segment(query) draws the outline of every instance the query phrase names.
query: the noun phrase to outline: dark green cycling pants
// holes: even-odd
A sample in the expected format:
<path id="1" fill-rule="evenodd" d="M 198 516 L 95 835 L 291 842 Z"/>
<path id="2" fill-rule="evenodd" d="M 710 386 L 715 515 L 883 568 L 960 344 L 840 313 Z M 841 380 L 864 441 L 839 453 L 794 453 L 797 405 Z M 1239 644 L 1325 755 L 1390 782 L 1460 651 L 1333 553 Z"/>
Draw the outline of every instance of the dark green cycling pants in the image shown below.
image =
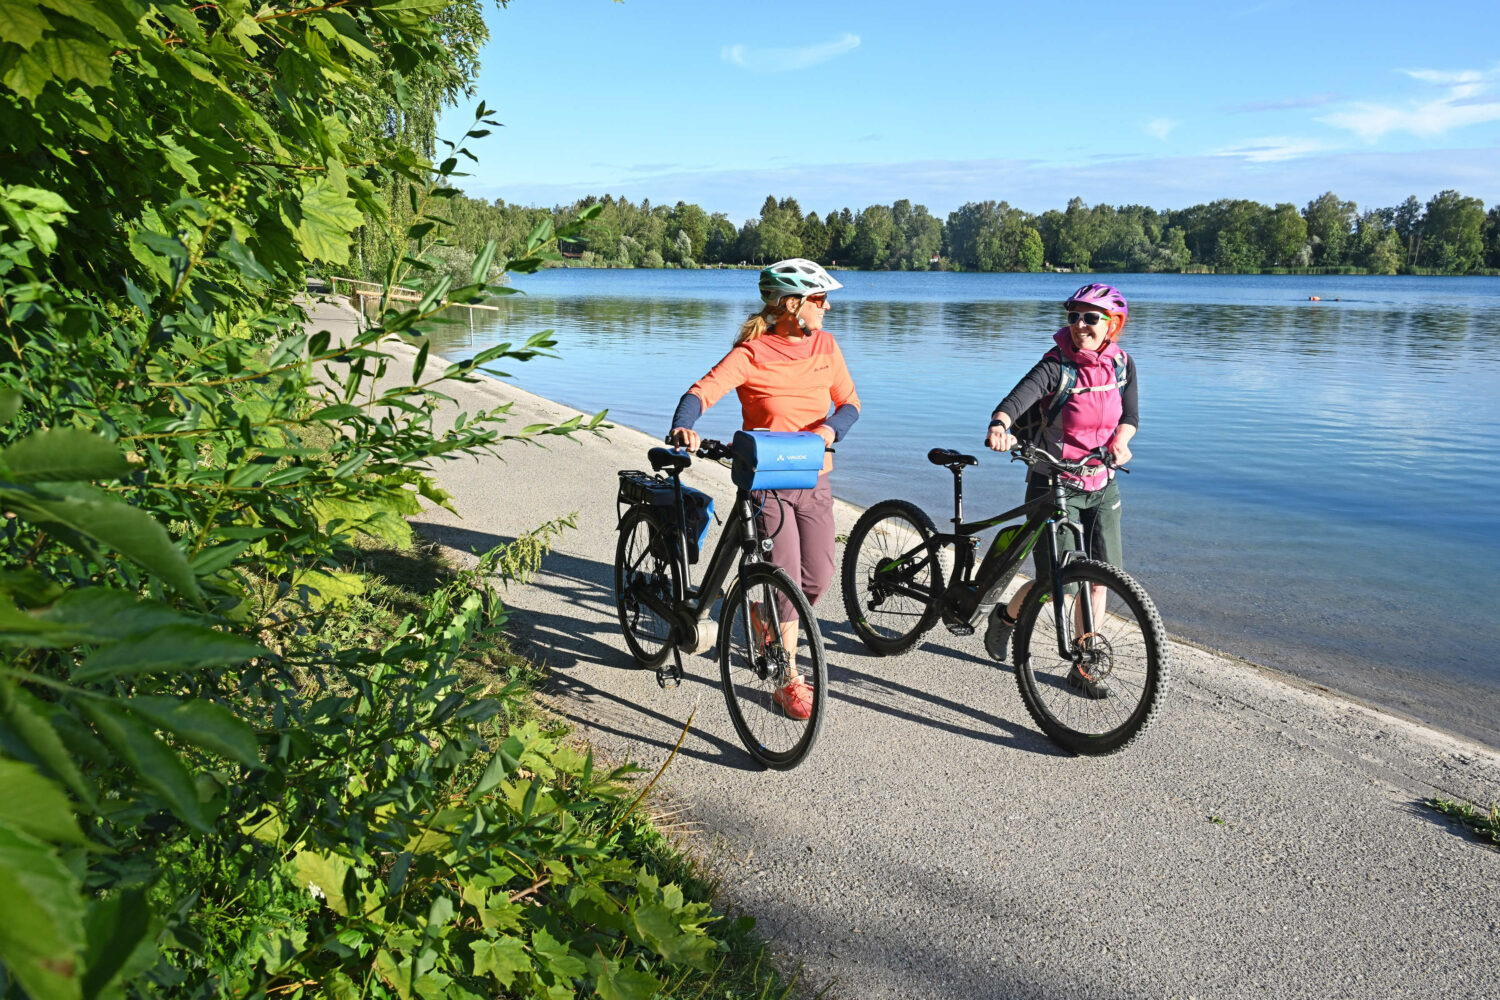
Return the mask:
<path id="1" fill-rule="evenodd" d="M 1121 528 L 1122 503 L 1116 480 L 1112 477 L 1103 488 L 1093 492 L 1075 492 L 1066 501 L 1068 516 L 1083 526 L 1086 556 L 1123 569 L 1123 550 Z M 1052 574 L 1051 560 L 1044 539 L 1032 550 L 1037 582 L 1041 585 L 1048 585 Z M 1045 479 L 1033 477 L 1028 480 L 1026 502 L 1050 493 L 1051 488 Z M 1059 533 L 1060 554 L 1078 548 L 1073 531 L 1065 530 Z"/>

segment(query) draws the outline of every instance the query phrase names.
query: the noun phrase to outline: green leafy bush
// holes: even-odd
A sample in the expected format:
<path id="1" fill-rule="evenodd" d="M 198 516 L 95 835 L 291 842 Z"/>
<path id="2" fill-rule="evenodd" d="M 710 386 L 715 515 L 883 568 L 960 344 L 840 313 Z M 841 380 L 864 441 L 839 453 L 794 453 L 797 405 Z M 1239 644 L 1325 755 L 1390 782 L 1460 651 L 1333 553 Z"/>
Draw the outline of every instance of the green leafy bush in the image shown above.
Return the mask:
<path id="1" fill-rule="evenodd" d="M 435 0 L 366 0 L 311 7 L 72 1 L 11 7 L 0 53 L 0 124 L 24 155 L 0 160 L 0 910 L 0 995 L 38 998 L 280 996 L 650 996 L 681 968 L 709 966 L 722 948 L 707 932 L 709 912 L 617 849 L 633 832 L 618 771 L 600 772 L 552 728 L 513 720 L 514 688 L 486 692 L 461 681 L 459 652 L 501 613 L 486 581 L 524 568 L 560 526 L 493 553 L 390 630 L 363 638 L 341 615 L 366 585 L 350 560 L 356 537 L 404 543 L 420 500 L 448 504 L 431 475 L 433 462 L 485 453 L 512 439 L 595 430 L 600 418 L 505 432 L 508 406 L 436 421 L 448 385 L 552 348 L 549 332 L 442 367 L 387 349 L 447 306 L 486 296 L 496 248 L 485 246 L 463 274 L 434 274 L 428 262 L 463 146 L 434 166 L 390 120 L 420 120 L 434 98 L 460 89 L 471 66 L 443 34 L 473 5 Z M 355 231 L 383 226 L 396 253 L 385 272 L 389 283 L 428 274 L 422 302 L 383 302 L 376 325 L 346 340 L 305 331 L 295 296 L 310 265 L 346 261 Z M 539 224 L 509 269 L 532 270 L 558 258 L 552 243 L 581 231 L 587 212 L 568 229 Z M 470 140 L 491 125 L 482 104 Z"/>

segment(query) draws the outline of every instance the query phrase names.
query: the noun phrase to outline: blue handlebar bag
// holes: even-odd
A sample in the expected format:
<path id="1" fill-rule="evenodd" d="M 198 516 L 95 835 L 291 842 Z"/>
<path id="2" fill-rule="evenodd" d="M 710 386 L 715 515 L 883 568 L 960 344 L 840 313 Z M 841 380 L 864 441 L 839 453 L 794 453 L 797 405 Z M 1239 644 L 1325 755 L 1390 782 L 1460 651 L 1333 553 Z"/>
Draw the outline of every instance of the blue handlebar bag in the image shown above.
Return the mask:
<path id="1" fill-rule="evenodd" d="M 815 488 L 824 463 L 825 442 L 821 436 L 812 432 L 741 431 L 736 432 L 731 446 L 735 456 L 732 465 L 732 480 L 737 487 L 750 490 L 782 490 Z"/>

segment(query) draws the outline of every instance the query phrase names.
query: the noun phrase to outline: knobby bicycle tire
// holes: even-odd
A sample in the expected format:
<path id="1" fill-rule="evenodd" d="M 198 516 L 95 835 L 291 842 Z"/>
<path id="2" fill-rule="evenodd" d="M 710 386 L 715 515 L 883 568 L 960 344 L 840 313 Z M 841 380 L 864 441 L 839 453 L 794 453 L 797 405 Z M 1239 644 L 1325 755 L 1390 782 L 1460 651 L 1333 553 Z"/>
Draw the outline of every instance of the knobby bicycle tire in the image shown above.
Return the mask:
<path id="1" fill-rule="evenodd" d="M 645 509 L 639 507 L 628 510 L 620 524 L 614 568 L 614 583 L 617 615 L 629 651 L 638 664 L 646 668 L 655 668 L 663 662 L 671 651 L 671 624 L 640 600 L 641 591 L 649 591 L 668 604 L 673 604 L 681 592 L 678 563 L 671 553 L 672 536 Z"/>
<path id="2" fill-rule="evenodd" d="M 940 601 L 946 573 L 939 551 L 929 550 L 908 567 L 894 567 L 899 573 L 890 582 L 908 592 L 896 592 L 882 581 L 882 574 L 892 569 L 892 560 L 900 559 L 937 534 L 931 518 L 913 503 L 893 498 L 873 505 L 858 519 L 847 541 L 841 567 L 841 582 L 845 609 L 854 631 L 871 651 L 884 657 L 908 650 L 936 623 L 940 614 Z"/>
<path id="3" fill-rule="evenodd" d="M 1064 588 L 1075 587 L 1075 594 L 1064 597 L 1071 602 L 1085 585 L 1104 588 L 1105 611 L 1095 622 L 1095 632 L 1080 642 L 1075 638 L 1068 659 L 1059 655 L 1051 595 L 1034 586 L 1021 607 L 1013 641 L 1017 683 L 1026 709 L 1043 732 L 1058 745 L 1078 754 L 1103 755 L 1120 751 L 1141 735 L 1155 718 L 1169 681 L 1167 635 L 1152 600 L 1135 580 L 1115 566 L 1081 558 L 1065 565 L 1058 576 Z M 1064 609 L 1070 633 L 1076 630 L 1070 602 Z"/>
<path id="4" fill-rule="evenodd" d="M 746 750 L 768 769 L 785 770 L 797 766 L 809 753 L 821 730 L 827 698 L 827 672 L 824 648 L 816 617 L 804 594 L 784 571 L 766 563 L 743 568 L 724 596 L 718 642 L 722 684 L 731 721 Z M 791 670 L 799 674 L 810 690 L 809 718 L 797 720 L 775 698 L 777 690 L 790 680 Z M 794 664 L 786 655 L 777 624 L 783 606 L 792 608 L 799 620 L 798 650 Z M 746 596 L 754 607 L 747 621 Z"/>

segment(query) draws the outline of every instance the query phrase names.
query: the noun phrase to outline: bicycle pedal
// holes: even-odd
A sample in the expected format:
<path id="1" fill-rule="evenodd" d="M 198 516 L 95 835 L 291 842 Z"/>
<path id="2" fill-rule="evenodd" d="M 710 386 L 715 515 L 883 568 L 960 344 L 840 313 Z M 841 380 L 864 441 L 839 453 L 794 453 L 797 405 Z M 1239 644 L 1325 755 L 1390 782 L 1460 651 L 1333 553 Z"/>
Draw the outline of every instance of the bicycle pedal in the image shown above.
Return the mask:
<path id="1" fill-rule="evenodd" d="M 944 624 L 950 633 L 957 636 L 969 636 L 975 633 L 975 627 L 963 622 L 945 622 Z"/>
<path id="2" fill-rule="evenodd" d="M 672 663 L 670 667 L 664 665 L 656 669 L 656 677 L 658 685 L 665 690 L 675 689 L 681 684 L 684 674 L 681 649 L 676 646 L 672 646 Z"/>

